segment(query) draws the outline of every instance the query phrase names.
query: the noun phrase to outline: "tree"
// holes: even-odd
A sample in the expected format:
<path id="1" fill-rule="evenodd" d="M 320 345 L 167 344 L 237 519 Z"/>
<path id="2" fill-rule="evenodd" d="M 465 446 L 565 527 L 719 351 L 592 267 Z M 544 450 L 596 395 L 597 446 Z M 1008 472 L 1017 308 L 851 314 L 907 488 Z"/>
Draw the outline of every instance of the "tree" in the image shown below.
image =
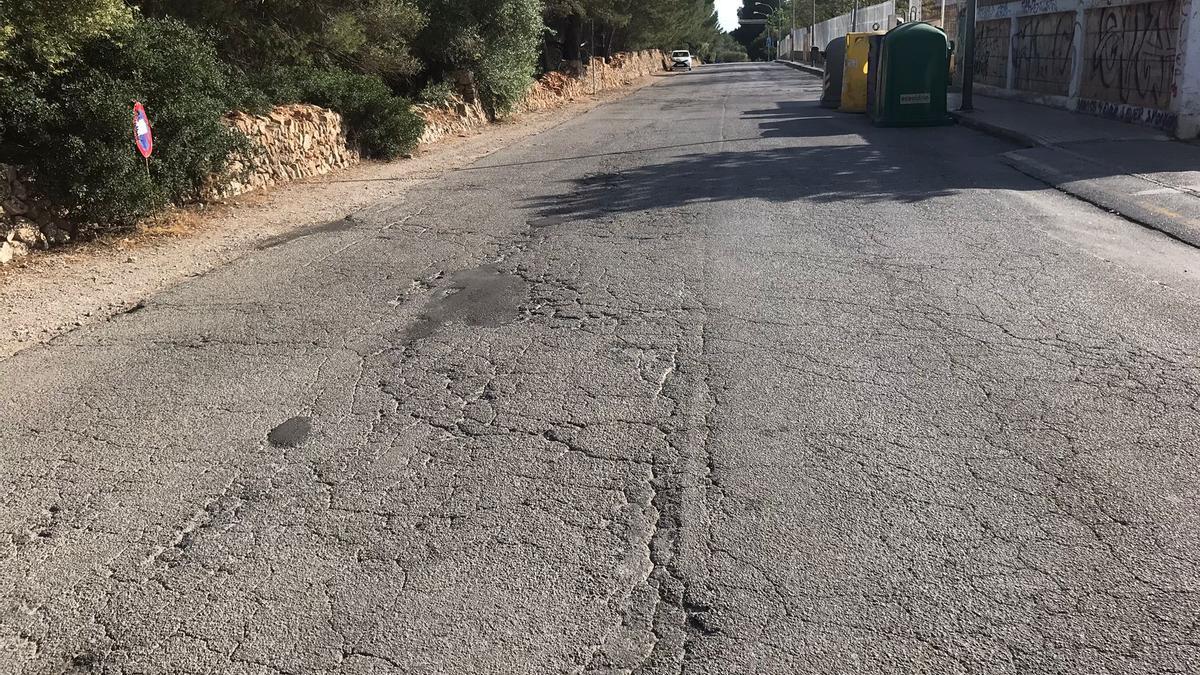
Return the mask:
<path id="1" fill-rule="evenodd" d="M 72 56 L 81 45 L 96 37 L 105 35 L 131 24 L 134 15 L 122 0 L 3 0 L 0 4 L 0 67 L 12 69 L 19 58 L 31 63 L 54 69 Z"/>
<path id="2" fill-rule="evenodd" d="M 234 0 L 135 0 L 147 15 L 176 17 L 219 36 L 221 55 L 261 83 L 271 83 L 282 69 L 297 66 L 334 67 L 354 73 L 378 76 L 401 89 L 422 67 L 411 49 L 413 40 L 427 24 L 427 18 L 413 0 L 259 0 L 253 3 Z"/>
<path id="3" fill-rule="evenodd" d="M 420 0 L 422 9 L 431 19 L 417 41 L 417 50 L 426 68 L 423 78 L 427 81 L 451 80 L 469 96 L 476 90 L 489 112 L 495 115 L 506 115 L 528 87 L 536 70 L 540 42 L 543 29 L 542 16 L 543 6 L 540 0 Z"/>

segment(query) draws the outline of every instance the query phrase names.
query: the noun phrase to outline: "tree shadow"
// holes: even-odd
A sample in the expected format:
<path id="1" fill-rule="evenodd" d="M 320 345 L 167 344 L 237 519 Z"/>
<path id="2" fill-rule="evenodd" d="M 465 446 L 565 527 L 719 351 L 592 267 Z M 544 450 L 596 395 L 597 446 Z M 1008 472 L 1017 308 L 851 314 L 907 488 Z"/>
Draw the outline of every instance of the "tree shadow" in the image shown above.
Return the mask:
<path id="1" fill-rule="evenodd" d="M 717 144 L 656 163 L 567 180 L 566 194 L 550 194 L 533 199 L 529 204 L 545 215 L 586 218 L 703 203 L 756 199 L 777 203 L 808 200 L 820 203 L 843 202 L 875 203 L 882 202 L 915 203 L 975 188 L 1029 190 L 1042 186 L 995 160 L 998 154 L 1014 148 L 1012 144 L 954 127 L 888 129 L 874 127 L 861 115 L 844 115 L 821 108 L 811 101 L 783 102 L 773 109 L 745 111 L 743 118 L 757 121 L 762 142 L 751 142 L 758 147 L 734 150 Z M 783 137 L 816 139 L 779 148 Z"/>
<path id="2" fill-rule="evenodd" d="M 829 109 L 819 107 L 814 101 L 787 101 L 778 103 L 776 108 L 748 111 L 743 114 L 744 118 L 758 122 L 760 132 L 763 137 L 806 137 L 840 135 L 847 133 L 845 127 L 839 123 L 845 121 L 845 115 Z"/>

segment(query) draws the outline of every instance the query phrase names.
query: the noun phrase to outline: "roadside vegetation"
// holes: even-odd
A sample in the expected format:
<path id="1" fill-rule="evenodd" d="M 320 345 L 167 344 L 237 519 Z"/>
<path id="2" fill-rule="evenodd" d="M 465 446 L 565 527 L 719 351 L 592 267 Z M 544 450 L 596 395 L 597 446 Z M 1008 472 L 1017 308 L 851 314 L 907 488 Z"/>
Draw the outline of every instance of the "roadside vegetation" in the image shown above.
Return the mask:
<path id="1" fill-rule="evenodd" d="M 768 33 L 774 41 L 786 35 L 791 28 L 793 16 L 798 29 L 845 14 L 858 5 L 854 0 L 761 0 L 745 3 L 738 11 L 739 19 L 766 19 L 766 24 L 743 24 L 727 35 L 746 52 L 751 60 L 761 61 L 769 58 L 766 41 Z M 872 2 L 861 2 L 865 6 Z"/>
<path id="2" fill-rule="evenodd" d="M 437 103 L 455 94 L 476 97 L 491 116 L 508 115 L 540 71 L 581 69 L 589 59 L 642 48 L 689 48 L 708 61 L 739 50 L 718 28 L 711 0 L 218 0 L 5 0 L 0 3 L 0 163 L 18 165 L 41 197 L 69 222 L 126 226 L 170 204 L 194 198 L 245 142 L 220 121 L 231 110 L 263 111 L 283 103 L 312 103 L 336 110 L 346 118 L 353 141 L 367 157 L 391 159 L 412 151 L 423 131 L 423 120 L 413 110 L 412 101 Z M 130 107 L 133 100 L 144 102 L 154 124 L 156 152 L 148 165 L 132 148 Z"/>

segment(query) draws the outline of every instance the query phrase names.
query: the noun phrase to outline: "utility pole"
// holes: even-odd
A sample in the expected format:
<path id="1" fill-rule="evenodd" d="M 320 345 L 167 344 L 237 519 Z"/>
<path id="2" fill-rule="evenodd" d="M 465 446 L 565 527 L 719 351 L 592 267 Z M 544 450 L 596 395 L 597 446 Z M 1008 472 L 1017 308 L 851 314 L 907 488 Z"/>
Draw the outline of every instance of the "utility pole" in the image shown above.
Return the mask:
<path id="1" fill-rule="evenodd" d="M 789 0 L 789 3 L 791 11 L 791 27 L 789 37 L 789 61 L 794 61 L 796 49 L 795 41 L 796 33 L 796 25 L 795 6 L 796 0 Z"/>
<path id="2" fill-rule="evenodd" d="M 962 68 L 962 90 L 960 111 L 968 112 L 973 110 L 973 87 L 975 40 L 975 21 L 977 0 L 967 0 L 967 6 L 965 22 L 966 24 L 963 42 L 962 57 L 959 68 Z"/>
<path id="3" fill-rule="evenodd" d="M 812 24 L 810 28 L 809 41 L 809 46 L 808 63 L 813 66 L 814 60 L 812 57 L 812 50 L 817 47 L 815 40 L 815 28 L 817 21 L 816 0 L 812 0 Z"/>

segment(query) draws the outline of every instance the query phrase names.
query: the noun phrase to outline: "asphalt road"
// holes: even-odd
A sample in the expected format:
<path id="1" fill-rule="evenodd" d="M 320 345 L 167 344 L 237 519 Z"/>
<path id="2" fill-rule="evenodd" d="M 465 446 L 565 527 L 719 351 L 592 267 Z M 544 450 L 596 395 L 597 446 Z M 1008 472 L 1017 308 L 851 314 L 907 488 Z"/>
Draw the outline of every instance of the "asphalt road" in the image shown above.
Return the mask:
<path id="1" fill-rule="evenodd" d="M 996 160 L 1011 146 L 962 128 L 874 130 L 863 119 L 817 108 L 817 80 L 783 67 L 737 65 L 678 75 L 345 220 L 275 244 L 153 298 L 141 309 L 0 362 L 0 671 L 30 673 L 562 673 L 1200 673 L 1200 252 L 1052 191 Z"/>

